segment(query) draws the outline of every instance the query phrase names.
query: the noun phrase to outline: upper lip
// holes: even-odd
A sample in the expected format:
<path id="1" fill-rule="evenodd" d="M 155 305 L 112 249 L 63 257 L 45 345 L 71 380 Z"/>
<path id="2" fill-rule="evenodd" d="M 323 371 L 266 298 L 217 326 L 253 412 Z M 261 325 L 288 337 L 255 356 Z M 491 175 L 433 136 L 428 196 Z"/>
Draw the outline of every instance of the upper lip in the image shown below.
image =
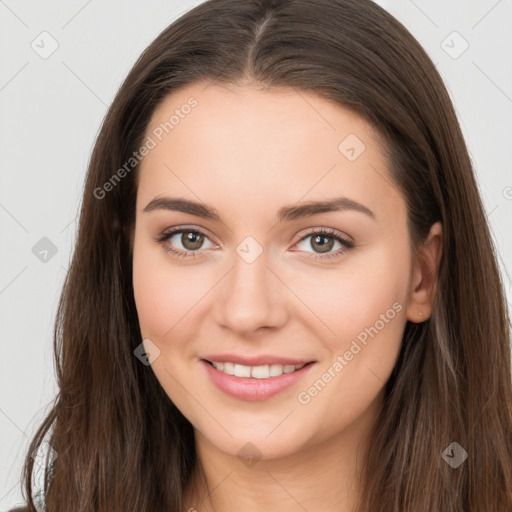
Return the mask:
<path id="1" fill-rule="evenodd" d="M 260 366 L 276 364 L 285 365 L 298 365 L 305 364 L 313 361 L 302 359 L 296 359 L 285 357 L 269 355 L 262 355 L 250 357 L 232 354 L 215 354 L 211 355 L 202 356 L 202 359 L 212 362 L 229 362 L 246 366 Z"/>

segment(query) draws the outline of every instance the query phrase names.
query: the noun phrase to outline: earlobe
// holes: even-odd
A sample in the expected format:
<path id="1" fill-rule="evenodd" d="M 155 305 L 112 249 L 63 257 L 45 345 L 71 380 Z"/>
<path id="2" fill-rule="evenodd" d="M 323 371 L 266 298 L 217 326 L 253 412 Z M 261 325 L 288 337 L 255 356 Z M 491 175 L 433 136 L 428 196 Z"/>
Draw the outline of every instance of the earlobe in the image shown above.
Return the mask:
<path id="1" fill-rule="evenodd" d="M 437 280 L 443 245 L 442 240 L 443 234 L 441 222 L 437 222 L 431 226 L 428 237 L 419 249 L 415 260 L 412 274 L 411 285 L 407 310 L 407 319 L 412 322 L 419 323 L 428 319 L 431 315 L 437 287 Z"/>

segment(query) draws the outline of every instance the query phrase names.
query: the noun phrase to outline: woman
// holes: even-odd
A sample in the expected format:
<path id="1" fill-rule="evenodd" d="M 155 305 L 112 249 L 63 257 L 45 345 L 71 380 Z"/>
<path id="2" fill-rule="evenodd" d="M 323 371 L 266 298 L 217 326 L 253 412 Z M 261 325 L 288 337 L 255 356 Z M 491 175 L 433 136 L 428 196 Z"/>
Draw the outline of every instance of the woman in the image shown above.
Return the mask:
<path id="1" fill-rule="evenodd" d="M 160 34 L 137 61 L 108 111 L 91 158 L 83 200 L 77 243 L 60 304 L 54 339 L 60 394 L 30 446 L 30 454 L 46 441 L 50 456 L 42 499 L 49 511 L 220 511 L 301 510 L 331 512 L 508 511 L 512 509 L 511 380 L 508 316 L 494 248 L 468 154 L 449 96 L 430 58 L 403 26 L 375 3 L 357 0 L 210 0 L 189 11 Z M 31 493 L 33 458 L 27 455 L 24 477 L 29 511 L 36 508 Z"/>

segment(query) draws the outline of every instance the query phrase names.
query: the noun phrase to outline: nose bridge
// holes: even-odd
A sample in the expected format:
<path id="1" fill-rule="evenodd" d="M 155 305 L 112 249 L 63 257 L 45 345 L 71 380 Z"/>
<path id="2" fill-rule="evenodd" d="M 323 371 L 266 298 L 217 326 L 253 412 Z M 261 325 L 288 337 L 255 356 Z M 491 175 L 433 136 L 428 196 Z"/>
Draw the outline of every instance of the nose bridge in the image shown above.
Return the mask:
<path id="1" fill-rule="evenodd" d="M 233 330 L 241 332 L 253 331 L 261 327 L 275 327 L 283 320 L 285 312 L 285 306 L 282 299 L 283 285 L 270 269 L 271 264 L 270 255 L 253 237 L 247 237 L 236 248 L 232 261 L 232 268 L 224 283 L 218 306 L 220 313 L 219 322 Z"/>

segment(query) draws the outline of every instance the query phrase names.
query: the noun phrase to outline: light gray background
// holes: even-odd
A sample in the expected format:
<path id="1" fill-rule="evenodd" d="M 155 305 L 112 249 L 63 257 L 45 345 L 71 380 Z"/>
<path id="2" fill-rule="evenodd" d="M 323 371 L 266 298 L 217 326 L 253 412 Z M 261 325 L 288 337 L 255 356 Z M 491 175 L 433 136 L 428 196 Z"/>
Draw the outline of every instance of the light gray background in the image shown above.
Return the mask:
<path id="1" fill-rule="evenodd" d="M 52 333 L 58 298 L 69 263 L 76 227 L 76 217 L 87 164 L 97 131 L 119 85 L 143 49 L 170 23 L 201 0 L 102 1 L 96 0 L 38 1 L 0 0 L 0 138 L 1 142 L 0 205 L 1 252 L 0 283 L 1 332 L 0 386 L 0 510 L 7 510 L 22 500 L 19 485 L 21 465 L 28 444 L 56 391 L 53 366 Z M 402 22 L 420 42 L 436 64 L 452 96 L 470 151 L 495 240 L 499 250 L 503 279 L 510 300 L 510 280 L 507 273 L 512 267 L 512 241 L 510 235 L 510 221 L 512 213 L 512 0 L 506 0 L 383 0 L 378 2 Z M 31 250 L 42 237 L 49 238 L 58 250 L 43 263 Z M 53 38 L 58 44 L 57 50 L 46 59 L 37 54 L 51 49 Z"/>

